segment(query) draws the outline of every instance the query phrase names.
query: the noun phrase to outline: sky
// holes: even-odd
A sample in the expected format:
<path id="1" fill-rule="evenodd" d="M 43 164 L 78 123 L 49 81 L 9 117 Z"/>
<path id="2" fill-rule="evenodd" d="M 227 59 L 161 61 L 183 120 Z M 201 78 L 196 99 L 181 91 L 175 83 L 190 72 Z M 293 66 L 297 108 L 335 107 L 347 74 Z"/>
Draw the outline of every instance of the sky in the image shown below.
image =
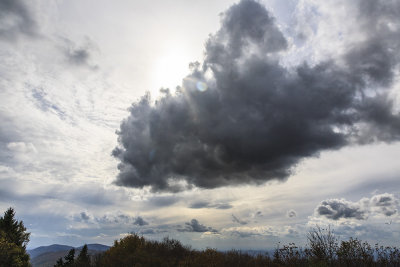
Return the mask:
<path id="1" fill-rule="evenodd" d="M 29 248 L 56 243 L 77 246 L 87 243 L 99 243 L 108 245 L 132 232 L 157 240 L 169 236 L 197 249 L 208 247 L 220 249 L 270 249 L 288 242 L 305 245 L 307 232 L 317 225 L 332 228 L 339 239 L 354 237 L 370 242 L 397 246 L 400 235 L 399 199 L 400 195 L 400 75 L 400 1 L 396 0 L 287 0 L 200 1 L 196 0 L 112 1 L 67 0 L 45 1 L 0 0 L 0 211 L 12 206 L 31 234 Z"/>

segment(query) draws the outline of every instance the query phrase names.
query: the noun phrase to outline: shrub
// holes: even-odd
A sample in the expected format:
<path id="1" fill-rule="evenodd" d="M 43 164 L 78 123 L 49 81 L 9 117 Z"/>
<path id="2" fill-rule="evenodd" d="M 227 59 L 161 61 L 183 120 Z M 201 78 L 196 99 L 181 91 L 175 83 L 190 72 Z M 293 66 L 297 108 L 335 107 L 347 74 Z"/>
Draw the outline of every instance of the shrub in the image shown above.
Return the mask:
<path id="1" fill-rule="evenodd" d="M 309 231 L 307 235 L 308 244 L 309 248 L 306 251 L 307 255 L 313 263 L 318 265 L 321 264 L 333 265 L 336 259 L 336 252 L 338 248 L 338 241 L 330 227 L 324 229 L 317 225 L 317 226 Z"/>

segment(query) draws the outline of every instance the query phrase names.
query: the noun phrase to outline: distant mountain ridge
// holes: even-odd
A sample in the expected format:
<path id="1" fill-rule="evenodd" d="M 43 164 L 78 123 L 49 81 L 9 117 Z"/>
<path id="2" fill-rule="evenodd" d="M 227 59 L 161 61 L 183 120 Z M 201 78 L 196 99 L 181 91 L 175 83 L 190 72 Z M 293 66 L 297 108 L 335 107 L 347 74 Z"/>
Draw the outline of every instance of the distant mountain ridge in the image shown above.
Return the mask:
<path id="1" fill-rule="evenodd" d="M 50 252 L 55 252 L 69 250 L 73 248 L 72 246 L 56 244 L 52 244 L 54 245 L 45 246 L 41 246 L 34 249 L 28 250 L 27 251 L 27 252 L 30 256 L 31 260 L 32 259 L 42 254 Z"/>
<path id="2" fill-rule="evenodd" d="M 100 244 L 87 244 L 88 250 L 102 251 L 102 252 L 107 250 L 111 247 L 106 245 Z M 79 246 L 81 247 L 79 247 L 75 248 L 79 250 L 84 246 Z"/>
<path id="3" fill-rule="evenodd" d="M 27 252 L 30 256 L 30 260 L 33 267 L 41 267 L 54 266 L 55 262 L 61 257 L 66 256 L 70 250 L 74 248 L 76 250 L 75 255 L 76 257 L 83 246 L 75 247 L 65 245 L 55 244 L 47 246 L 41 246 L 31 250 L 27 250 Z M 111 247 L 106 245 L 100 244 L 87 244 L 88 250 L 89 255 L 93 255 L 107 250 Z"/>

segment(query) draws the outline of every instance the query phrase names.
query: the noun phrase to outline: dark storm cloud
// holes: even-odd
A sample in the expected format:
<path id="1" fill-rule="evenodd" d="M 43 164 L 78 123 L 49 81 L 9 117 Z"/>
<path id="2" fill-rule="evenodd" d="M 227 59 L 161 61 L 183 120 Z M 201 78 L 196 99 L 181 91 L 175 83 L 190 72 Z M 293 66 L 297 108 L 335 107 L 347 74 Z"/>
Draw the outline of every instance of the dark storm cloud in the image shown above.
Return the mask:
<path id="1" fill-rule="evenodd" d="M 322 201 L 320 205 L 316 209 L 316 213 L 321 216 L 334 220 L 338 220 L 342 218 L 346 219 L 350 219 L 365 220 L 367 215 L 365 210 L 362 210 L 361 206 L 357 203 L 353 203 L 346 201 L 342 199 L 332 199 L 328 200 Z"/>
<path id="2" fill-rule="evenodd" d="M 0 39 L 11 41 L 16 39 L 20 35 L 35 36 L 37 33 L 37 27 L 36 23 L 26 2 L 19 0 L 0 0 Z"/>
<path id="3" fill-rule="evenodd" d="M 357 17 L 362 28 L 366 35 L 366 41 L 360 43 L 356 46 L 352 47 L 347 54 L 346 59 L 355 77 L 361 78 L 365 75 L 373 80 L 383 84 L 387 84 L 392 80 L 394 68 L 398 63 L 399 57 L 398 48 L 399 50 L 399 30 L 392 27 L 399 22 L 400 8 L 400 1 L 372 0 L 357 0 L 358 8 L 359 6 Z"/>
<path id="4" fill-rule="evenodd" d="M 219 232 L 211 227 L 208 227 L 204 225 L 199 223 L 198 220 L 194 219 L 193 218 L 190 222 L 186 222 L 184 228 L 178 228 L 177 230 L 181 232 L 200 232 L 198 233 L 209 232 L 215 233 Z"/>
<path id="5" fill-rule="evenodd" d="M 385 90 L 392 82 L 394 69 L 398 66 L 399 29 L 379 24 L 382 21 L 399 21 L 397 2 L 361 1 L 358 15 L 364 38 L 358 38 L 343 57 L 310 66 L 305 63 L 289 69 L 279 64 L 280 53 L 285 51 L 287 42 L 267 10 L 255 1 L 246 0 L 234 5 L 223 14 L 221 29 L 206 42 L 204 64 L 191 64 L 192 74 L 184 79 L 183 86 L 174 94 L 164 89 L 164 95 L 153 104 L 149 94 L 130 107 L 130 116 L 123 121 L 118 132 L 119 147 L 114 149 L 113 156 L 121 160 L 116 185 L 140 188 L 148 186 L 154 191 L 168 191 L 175 192 L 195 187 L 210 188 L 241 184 L 260 184 L 272 179 L 285 180 L 299 161 L 307 157 L 317 156 L 321 151 L 337 149 L 350 144 L 361 144 L 378 140 L 389 141 L 399 140 L 400 134 L 400 115 L 393 113 L 393 103 Z M 346 210 L 343 215 L 336 215 L 336 210 L 330 216 L 362 216 L 355 211 Z"/>
<path id="6" fill-rule="evenodd" d="M 135 225 L 142 226 L 150 224 L 141 217 L 139 216 L 137 217 L 136 217 L 133 223 Z"/>

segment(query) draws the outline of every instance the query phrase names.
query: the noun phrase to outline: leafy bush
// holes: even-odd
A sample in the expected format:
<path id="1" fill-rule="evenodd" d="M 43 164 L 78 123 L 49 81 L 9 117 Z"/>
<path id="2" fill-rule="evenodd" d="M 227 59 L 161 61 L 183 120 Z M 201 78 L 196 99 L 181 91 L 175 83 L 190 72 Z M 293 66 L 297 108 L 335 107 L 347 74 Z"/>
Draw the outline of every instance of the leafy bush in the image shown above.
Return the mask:
<path id="1" fill-rule="evenodd" d="M 337 250 L 338 263 L 343 266 L 372 266 L 374 259 L 374 249 L 366 242 L 362 243 L 360 240 L 351 238 L 347 241 L 342 241 L 340 246 Z"/>
<path id="2" fill-rule="evenodd" d="M 316 227 L 311 229 L 307 235 L 308 245 L 309 247 L 306 251 L 307 255 L 311 261 L 315 264 L 324 266 L 325 264 L 329 265 L 333 265 L 336 260 L 336 252 L 338 248 L 338 242 L 336 237 L 330 227 L 330 225 L 326 230 L 317 225 Z"/>
<path id="3" fill-rule="evenodd" d="M 274 257 L 273 261 L 276 265 L 283 266 L 308 266 L 308 261 L 306 255 L 306 251 L 305 251 L 301 248 L 296 246 L 295 243 L 289 243 L 289 245 L 285 245 L 281 248 L 278 246 L 274 253 Z"/>
<path id="4" fill-rule="evenodd" d="M 356 239 L 351 238 L 348 240 L 339 242 L 330 227 L 325 229 L 318 226 L 310 230 L 307 236 L 308 243 L 305 249 L 297 246 L 293 243 L 276 248 L 272 260 L 267 254 L 252 256 L 237 250 L 232 250 L 227 252 L 223 252 L 210 248 L 200 251 L 182 245 L 179 241 L 167 238 L 160 242 L 147 240 L 143 237 L 136 234 L 131 234 L 119 241 L 115 241 L 114 246 L 100 256 L 95 262 L 94 266 L 196 266 L 227 266 L 231 267 L 240 266 L 357 266 L 400 266 L 400 250 L 394 247 L 384 247 L 376 245 L 374 249 L 366 242 Z"/>
<path id="5" fill-rule="evenodd" d="M 167 238 L 165 238 L 162 242 L 145 240 L 144 238 L 134 233 L 123 238 L 119 241 L 115 241 L 113 247 L 100 256 L 96 263 L 99 266 L 119 266 L 123 267 L 128 266 L 270 266 L 272 262 L 269 257 L 260 255 L 255 257 L 234 250 L 227 252 L 221 252 L 214 249 L 208 248 L 202 251 L 193 250 L 189 247 L 182 245 L 179 241 Z"/>

